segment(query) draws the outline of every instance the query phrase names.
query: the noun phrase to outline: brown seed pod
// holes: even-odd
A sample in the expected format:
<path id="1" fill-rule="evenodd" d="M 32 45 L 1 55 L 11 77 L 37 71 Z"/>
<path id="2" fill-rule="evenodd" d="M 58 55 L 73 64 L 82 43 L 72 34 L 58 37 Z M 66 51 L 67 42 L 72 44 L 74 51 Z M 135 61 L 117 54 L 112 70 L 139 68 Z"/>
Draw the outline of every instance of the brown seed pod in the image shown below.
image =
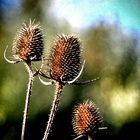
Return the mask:
<path id="1" fill-rule="evenodd" d="M 43 47 L 44 45 L 43 40 L 43 36 L 41 32 L 41 30 L 39 24 L 34 24 L 34 22 L 31 22 L 31 19 L 29 23 L 30 24 L 24 23 L 21 29 L 18 33 L 14 41 L 13 50 L 15 59 L 19 59 L 25 61 L 25 62 L 36 61 L 41 60 L 41 59 L 43 52 Z"/>
<path id="2" fill-rule="evenodd" d="M 86 102 L 78 104 L 74 109 L 73 114 L 72 122 L 74 131 L 77 135 L 77 136 L 81 136 L 85 135 L 87 136 L 91 136 L 98 131 L 98 128 L 101 127 L 102 123 L 102 118 L 98 111 L 97 107 L 96 106 L 93 102 L 89 101 L 86 101 Z"/>
<path id="3" fill-rule="evenodd" d="M 79 74 L 81 62 L 80 61 L 80 43 L 78 38 L 72 35 L 60 35 L 56 41 L 55 42 L 53 46 L 52 51 L 50 56 L 49 65 L 49 71 L 51 78 L 59 82 L 60 82 L 64 83 L 72 80 Z"/>

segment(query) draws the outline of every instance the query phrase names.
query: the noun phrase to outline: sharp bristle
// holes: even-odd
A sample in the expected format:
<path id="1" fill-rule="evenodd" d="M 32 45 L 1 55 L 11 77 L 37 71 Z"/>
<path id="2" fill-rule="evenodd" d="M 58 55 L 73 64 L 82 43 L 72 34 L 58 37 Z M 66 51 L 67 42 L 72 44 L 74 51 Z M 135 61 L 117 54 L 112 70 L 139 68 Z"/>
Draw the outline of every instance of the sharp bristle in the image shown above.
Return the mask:
<path id="1" fill-rule="evenodd" d="M 43 42 L 43 36 L 41 32 L 41 28 L 40 28 L 39 24 L 33 24 L 35 23 L 30 21 L 29 24 L 25 23 L 23 23 L 23 25 L 21 29 L 18 33 L 14 42 L 13 50 L 16 56 L 20 59 L 26 61 L 36 61 L 41 60 L 41 59 L 43 52 L 44 43 Z"/>
<path id="2" fill-rule="evenodd" d="M 97 132 L 98 128 L 102 125 L 102 118 L 96 106 L 93 102 L 89 101 L 86 101 L 86 102 L 78 104 L 74 109 L 73 114 L 73 118 L 72 120 L 74 132 L 79 136 L 80 135 L 92 135 Z"/>
<path id="3" fill-rule="evenodd" d="M 54 43 L 54 44 L 51 55 L 50 54 L 50 59 L 49 63 L 50 67 L 50 71 L 52 78 L 59 81 L 60 80 L 61 82 L 65 82 L 73 80 L 78 74 L 80 70 L 80 64 L 81 64 L 80 60 L 81 50 L 80 46 L 80 42 L 78 38 L 72 35 L 59 35 L 57 40 Z"/>

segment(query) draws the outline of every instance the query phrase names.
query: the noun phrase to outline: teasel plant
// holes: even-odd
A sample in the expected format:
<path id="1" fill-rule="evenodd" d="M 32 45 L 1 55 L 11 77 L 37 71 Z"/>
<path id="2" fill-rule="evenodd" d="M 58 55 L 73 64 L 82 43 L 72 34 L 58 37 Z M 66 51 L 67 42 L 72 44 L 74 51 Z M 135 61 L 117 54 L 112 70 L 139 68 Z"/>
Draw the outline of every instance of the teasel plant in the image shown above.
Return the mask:
<path id="1" fill-rule="evenodd" d="M 4 57 L 6 61 L 12 64 L 23 62 L 26 68 L 29 75 L 29 79 L 28 84 L 26 95 L 24 111 L 23 117 L 22 128 L 21 136 L 21 140 L 24 140 L 25 130 L 27 120 L 28 116 L 29 106 L 30 102 L 30 98 L 32 90 L 33 82 L 34 78 L 39 72 L 33 67 L 32 62 L 34 61 L 38 61 L 42 60 L 43 50 L 44 45 L 42 31 L 41 27 L 39 23 L 36 24 L 34 20 L 33 21 L 29 20 L 29 23 L 24 22 L 20 30 L 18 31 L 16 36 L 13 42 L 12 53 L 13 51 L 13 60 L 9 60 L 6 56 L 7 46 L 4 52 Z"/>
<path id="2" fill-rule="evenodd" d="M 73 111 L 72 120 L 73 129 L 77 136 L 74 140 L 76 140 L 83 136 L 87 136 L 88 138 L 88 140 L 93 140 L 93 138 L 94 134 L 100 131 L 100 130 L 107 129 L 107 127 L 103 127 L 103 119 L 99 111 L 99 107 L 98 109 L 96 105 L 94 102 L 88 100 L 84 101 L 86 102 L 80 103 L 74 107 Z"/>
<path id="3" fill-rule="evenodd" d="M 50 132 L 55 115 L 59 105 L 60 99 L 62 95 L 62 91 L 66 84 L 67 85 L 72 85 L 70 84 L 76 85 L 80 85 L 90 83 L 96 81 L 98 78 L 81 82 L 80 82 L 77 80 L 80 76 L 83 70 L 85 62 L 81 63 L 82 59 L 81 58 L 81 44 L 79 38 L 73 35 L 68 35 L 60 34 L 62 35 L 58 35 L 58 37 L 54 43 L 48 60 L 47 67 L 45 72 L 39 71 L 40 75 L 50 80 L 49 82 L 45 81 L 40 78 L 40 80 L 43 84 L 48 85 L 50 85 L 55 84 L 55 88 L 54 97 L 50 113 L 49 118 L 46 129 L 44 135 L 43 140 L 47 140 Z"/>

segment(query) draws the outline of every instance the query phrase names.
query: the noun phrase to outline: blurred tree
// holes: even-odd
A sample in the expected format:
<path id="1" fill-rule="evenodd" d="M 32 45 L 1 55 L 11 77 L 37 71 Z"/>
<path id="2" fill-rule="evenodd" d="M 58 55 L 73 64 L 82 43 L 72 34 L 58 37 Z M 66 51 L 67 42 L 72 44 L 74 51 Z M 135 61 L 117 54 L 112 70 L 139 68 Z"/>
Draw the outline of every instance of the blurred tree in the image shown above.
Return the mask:
<path id="1" fill-rule="evenodd" d="M 84 47 L 85 53 L 86 62 L 87 64 L 86 69 L 88 69 L 88 74 L 92 75 L 96 75 L 101 76 L 101 74 L 105 75 L 107 69 L 111 69 L 113 65 L 111 64 L 114 63 L 110 60 L 114 59 L 115 55 L 114 56 L 113 48 L 111 42 L 110 35 L 112 31 L 113 28 L 115 28 L 114 26 L 110 26 L 104 22 L 101 22 L 101 23 L 87 31 L 84 37 L 85 41 Z"/>
<path id="2" fill-rule="evenodd" d="M 131 38 L 130 40 L 128 39 L 125 40 L 128 42 L 129 42 L 129 47 L 128 45 L 126 49 L 125 47 L 125 50 L 122 55 L 122 58 L 119 63 L 117 67 L 116 66 L 116 71 L 115 75 L 116 77 L 115 81 L 119 84 L 123 86 L 127 86 L 127 83 L 128 85 L 131 81 L 131 83 L 137 79 L 137 74 L 138 76 L 137 69 L 138 64 L 137 61 L 138 63 L 137 47 L 137 42 L 136 40 Z"/>
<path id="3" fill-rule="evenodd" d="M 25 17 L 35 19 L 41 22 L 43 20 L 44 20 L 45 13 L 43 13 L 48 11 L 46 10 L 49 6 L 50 4 L 50 0 L 45 1 L 47 0 L 22 0 L 22 16 Z M 44 10 L 45 8 L 45 12 Z"/>

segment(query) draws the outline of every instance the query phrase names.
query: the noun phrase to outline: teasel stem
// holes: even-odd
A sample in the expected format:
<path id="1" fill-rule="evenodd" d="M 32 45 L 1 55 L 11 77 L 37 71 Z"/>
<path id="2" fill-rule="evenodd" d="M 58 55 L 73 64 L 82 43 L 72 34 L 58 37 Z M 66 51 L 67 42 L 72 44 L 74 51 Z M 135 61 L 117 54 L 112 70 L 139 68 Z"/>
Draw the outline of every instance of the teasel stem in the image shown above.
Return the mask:
<path id="1" fill-rule="evenodd" d="M 88 140 L 92 140 L 91 136 L 88 136 Z"/>
<path id="2" fill-rule="evenodd" d="M 61 94 L 62 96 L 62 91 L 64 87 L 64 85 L 58 82 L 56 82 L 56 87 L 54 95 L 54 97 L 51 109 L 48 122 L 47 125 L 44 135 L 43 140 L 47 140 L 49 133 L 51 129 L 52 124 L 57 110 L 60 102 Z"/>
<path id="3" fill-rule="evenodd" d="M 21 140 L 24 140 L 25 130 L 27 120 L 29 109 L 30 100 L 32 89 L 34 77 L 35 75 L 32 69 L 31 64 L 32 63 L 25 63 L 27 62 L 24 63 L 27 69 L 27 71 L 29 75 L 28 88 L 27 87 L 26 97 L 24 111 L 23 118 L 22 129 L 21 136 Z"/>

